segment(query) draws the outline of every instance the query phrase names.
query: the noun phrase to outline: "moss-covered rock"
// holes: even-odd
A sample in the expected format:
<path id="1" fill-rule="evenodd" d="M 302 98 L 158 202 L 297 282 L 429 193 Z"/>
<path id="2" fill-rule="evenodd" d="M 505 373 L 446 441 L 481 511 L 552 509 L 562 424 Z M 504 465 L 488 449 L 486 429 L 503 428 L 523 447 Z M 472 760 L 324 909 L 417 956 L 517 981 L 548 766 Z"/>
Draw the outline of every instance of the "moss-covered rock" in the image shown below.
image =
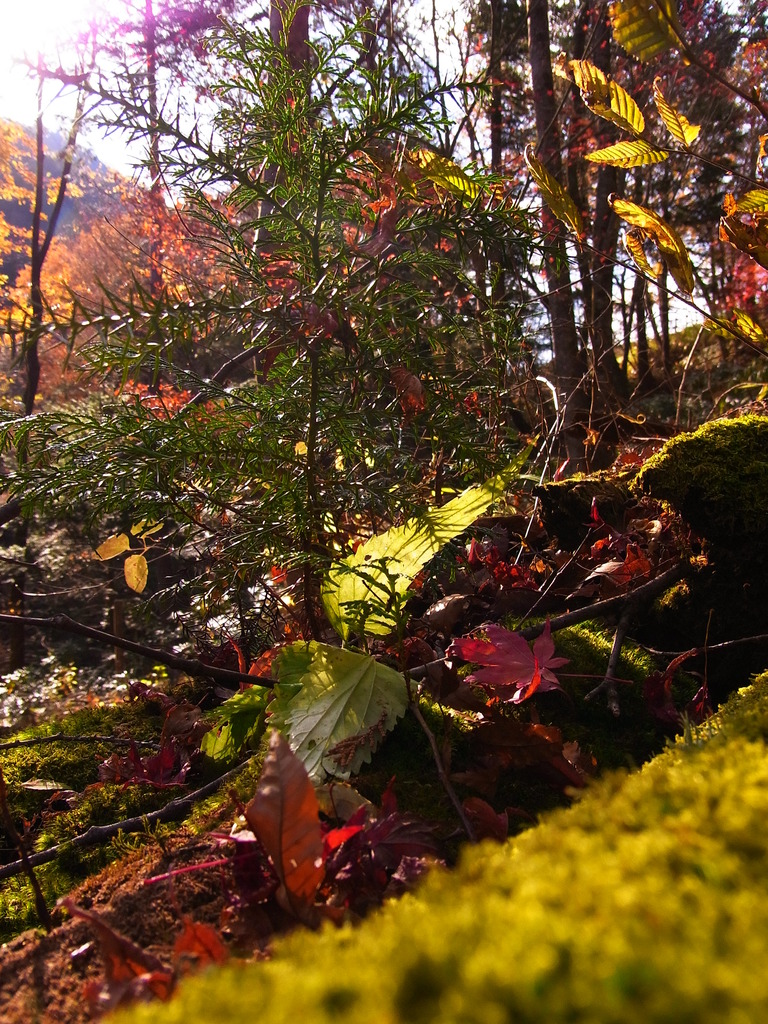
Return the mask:
<path id="1" fill-rule="evenodd" d="M 649 494 L 672 505 L 700 535 L 716 547 L 762 543 L 768 538 L 768 417 L 747 415 L 738 418 L 721 420 L 706 424 L 694 432 L 677 436 L 646 462 L 633 482 L 632 489 L 636 495 Z"/>
<path id="2" fill-rule="evenodd" d="M 632 499 L 629 483 L 630 475 L 615 477 L 603 472 L 588 476 L 578 476 L 536 487 L 535 492 L 539 498 L 542 518 L 549 534 L 556 537 L 561 548 L 574 551 L 584 539 L 592 527 L 591 516 L 593 501 L 598 501 L 601 517 L 612 526 L 622 528 L 626 508 Z"/>
<path id="3" fill-rule="evenodd" d="M 734 698 L 713 724 L 699 729 L 635 774 L 616 774 L 595 785 L 573 809 L 552 813 L 544 823 L 504 845 L 484 844 L 467 852 L 457 872 L 434 872 L 419 893 L 392 904 L 357 927 L 298 934 L 278 947 L 273 962 L 226 969 L 184 982 L 171 1004 L 133 1008 L 117 1019 L 135 1024 L 233 1022 L 254 1011 L 269 1022 L 425 1022 L 494 1024 L 507 1021 L 641 1024 L 758 1024 L 768 1018 L 768 977 L 760 968 L 768 956 L 768 902 L 766 891 L 768 788 L 768 679 L 767 675 Z"/>

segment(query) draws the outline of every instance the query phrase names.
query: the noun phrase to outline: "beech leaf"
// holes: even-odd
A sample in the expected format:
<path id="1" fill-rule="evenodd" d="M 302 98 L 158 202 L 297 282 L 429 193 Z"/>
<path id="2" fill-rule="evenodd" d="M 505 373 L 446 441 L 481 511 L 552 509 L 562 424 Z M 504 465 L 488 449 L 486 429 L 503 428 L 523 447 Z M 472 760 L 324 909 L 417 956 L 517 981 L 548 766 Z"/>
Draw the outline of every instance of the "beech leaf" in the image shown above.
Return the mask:
<path id="1" fill-rule="evenodd" d="M 318 801 L 306 770 L 279 732 L 273 731 L 257 791 L 245 810 L 246 820 L 266 851 L 284 890 L 288 905 L 300 917 L 304 917 L 314 902 L 315 896 L 324 876 L 322 835 L 320 826 Z"/>
<path id="2" fill-rule="evenodd" d="M 127 585 L 133 590 L 138 593 L 142 593 L 146 587 L 148 576 L 148 564 L 144 554 L 135 554 L 127 557 L 124 564 L 124 574 Z"/>
<path id="3" fill-rule="evenodd" d="M 110 537 L 99 546 L 96 551 L 96 556 L 102 560 L 108 560 L 118 556 L 130 548 L 130 538 L 124 533 Z"/>
<path id="4" fill-rule="evenodd" d="M 508 468 L 483 484 L 471 487 L 441 507 L 428 509 L 423 515 L 412 518 L 361 545 L 354 553 L 332 567 L 323 582 L 322 599 L 328 619 L 344 641 L 354 632 L 386 635 L 396 630 L 397 618 L 392 607 L 405 592 L 421 568 L 450 540 L 469 526 L 494 501 L 502 496 L 507 487 L 520 473 L 532 449 L 529 445 Z"/>

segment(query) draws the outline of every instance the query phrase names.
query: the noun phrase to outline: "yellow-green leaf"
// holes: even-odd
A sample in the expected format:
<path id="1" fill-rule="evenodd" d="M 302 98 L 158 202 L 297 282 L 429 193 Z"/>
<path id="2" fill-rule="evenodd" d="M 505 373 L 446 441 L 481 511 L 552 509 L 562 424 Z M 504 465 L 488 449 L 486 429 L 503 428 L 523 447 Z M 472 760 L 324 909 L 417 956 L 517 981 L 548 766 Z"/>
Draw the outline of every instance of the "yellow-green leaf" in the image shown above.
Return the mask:
<path id="1" fill-rule="evenodd" d="M 666 262 L 669 271 L 681 290 L 689 294 L 693 291 L 694 284 L 693 269 L 688 251 L 677 232 L 652 211 L 638 204 L 612 195 L 609 202 L 615 213 L 623 220 L 635 227 L 640 229 L 652 238 Z"/>
<path id="2" fill-rule="evenodd" d="M 624 141 L 587 154 L 585 159 L 595 162 L 625 168 L 656 164 L 665 160 L 668 156 L 668 152 L 654 147 L 642 140 Z"/>
<path id="3" fill-rule="evenodd" d="M 759 213 L 768 211 L 768 189 L 757 188 L 749 191 L 737 201 L 735 209 L 737 213 Z"/>
<path id="4" fill-rule="evenodd" d="M 143 539 L 152 535 L 163 529 L 163 523 L 150 520 L 143 520 L 132 526 L 130 531 L 132 536 L 138 536 Z"/>
<path id="5" fill-rule="evenodd" d="M 571 60 L 568 65 L 585 103 L 593 112 L 633 135 L 641 135 L 645 127 L 645 123 L 643 115 L 634 99 L 618 84 L 607 77 L 603 71 L 589 61 L 583 60 Z"/>
<path id="6" fill-rule="evenodd" d="M 492 502 L 501 497 L 509 484 L 518 477 L 530 454 L 529 445 L 509 467 L 483 484 L 469 488 L 441 507 L 428 509 L 423 514 L 366 541 L 353 554 L 331 567 L 323 582 L 321 596 L 329 620 L 344 641 L 353 633 L 387 635 L 396 628 L 397 618 L 393 607 L 400 600 L 419 571 L 445 544 L 472 524 Z"/>
<path id="7" fill-rule="evenodd" d="M 537 185 L 544 200 L 554 215 L 580 238 L 584 234 L 581 216 L 575 203 L 569 194 L 543 164 L 535 157 L 533 148 L 530 144 L 525 150 L 524 157 L 530 173 Z"/>
<path id="8" fill-rule="evenodd" d="M 642 61 L 648 61 L 653 57 L 671 48 L 683 49 L 680 24 L 675 0 L 615 0 L 609 6 L 609 11 L 614 39 L 626 52 Z"/>
<path id="9" fill-rule="evenodd" d="M 666 100 L 659 85 L 660 79 L 656 77 L 653 87 L 655 104 L 670 134 L 678 141 L 687 147 L 691 145 L 699 135 L 701 129 L 701 125 L 693 125 Z"/>
<path id="10" fill-rule="evenodd" d="M 126 582 L 129 587 L 137 593 L 141 593 L 145 589 L 148 577 L 148 566 L 146 558 L 143 554 L 135 554 L 126 558 L 124 565 L 124 573 Z"/>
<path id="11" fill-rule="evenodd" d="M 651 277 L 659 277 L 658 273 L 650 264 L 645 253 L 643 245 L 643 234 L 641 230 L 637 228 L 633 228 L 626 232 L 624 240 L 625 248 L 635 264 L 644 275 Z"/>
<path id="12" fill-rule="evenodd" d="M 752 223 L 742 223 L 738 214 L 722 217 L 720 224 L 720 238 L 728 242 L 736 248 L 747 254 L 763 268 L 768 269 L 768 225 L 766 217 L 752 216 Z"/>
<path id="13" fill-rule="evenodd" d="M 735 326 L 741 335 L 748 340 L 761 347 L 765 346 L 768 339 L 762 327 L 744 311 L 737 307 L 733 311 L 732 315 Z"/>
<path id="14" fill-rule="evenodd" d="M 102 543 L 96 551 L 96 556 L 102 560 L 108 560 L 121 554 L 130 548 L 130 538 L 124 533 L 112 536 Z"/>
<path id="15" fill-rule="evenodd" d="M 474 201 L 481 195 L 481 187 L 461 169 L 455 162 L 432 151 L 424 148 L 415 151 L 410 154 L 410 158 L 422 171 L 425 177 L 434 184 L 460 197 Z"/>

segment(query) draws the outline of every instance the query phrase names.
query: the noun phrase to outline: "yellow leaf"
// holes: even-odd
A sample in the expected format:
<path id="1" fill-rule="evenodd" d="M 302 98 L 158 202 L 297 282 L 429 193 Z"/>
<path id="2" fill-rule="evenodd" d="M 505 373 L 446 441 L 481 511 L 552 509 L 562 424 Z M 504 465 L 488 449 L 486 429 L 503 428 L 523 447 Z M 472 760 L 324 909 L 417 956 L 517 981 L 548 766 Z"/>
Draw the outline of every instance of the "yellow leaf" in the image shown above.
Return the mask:
<path id="1" fill-rule="evenodd" d="M 574 81 L 581 93 L 585 103 L 595 113 L 633 135 L 640 135 L 644 131 L 645 123 L 643 115 L 633 98 L 617 83 L 607 77 L 603 71 L 589 61 L 583 60 L 571 60 L 568 65 L 573 74 Z"/>
<path id="2" fill-rule="evenodd" d="M 760 213 L 768 211 L 768 189 L 758 188 L 749 191 L 737 201 L 733 210 L 725 212 L 753 213 Z"/>
<path id="3" fill-rule="evenodd" d="M 616 214 L 623 220 L 635 227 L 640 229 L 652 238 L 666 262 L 669 271 L 681 290 L 689 294 L 693 291 L 694 284 L 693 269 L 687 249 L 677 232 L 652 211 L 640 205 L 613 195 L 609 199 L 609 203 Z"/>
<path id="4" fill-rule="evenodd" d="M 733 311 L 732 317 L 735 325 L 740 334 L 745 338 L 755 344 L 761 347 L 765 346 L 768 339 L 762 327 L 755 321 L 744 311 L 737 307 Z"/>
<path id="5" fill-rule="evenodd" d="M 102 543 L 96 551 L 96 556 L 102 560 L 108 560 L 121 554 L 130 548 L 130 538 L 124 533 L 112 536 Z"/>
<path id="6" fill-rule="evenodd" d="M 678 141 L 687 147 L 691 145 L 699 135 L 701 129 L 701 125 L 693 125 L 666 100 L 659 85 L 660 79 L 656 78 L 653 85 L 654 99 L 657 108 L 670 134 Z"/>
<path id="7" fill-rule="evenodd" d="M 573 199 L 541 162 L 535 157 L 533 148 L 530 144 L 525 150 L 524 157 L 529 170 L 541 193 L 542 197 L 554 215 L 575 233 L 580 239 L 583 234 L 583 227 L 580 214 Z"/>
<path id="8" fill-rule="evenodd" d="M 671 48 L 684 49 L 681 34 L 681 29 L 675 0 L 615 0 L 609 6 L 609 14 L 611 21 L 614 39 L 626 52 L 644 62 Z"/>
<path id="9" fill-rule="evenodd" d="M 658 277 L 659 273 L 655 269 L 650 266 L 643 247 L 643 232 L 638 228 L 632 228 L 626 234 L 624 240 L 625 248 L 635 264 L 642 273 L 650 277 Z"/>
<path id="10" fill-rule="evenodd" d="M 462 170 L 455 162 L 428 149 L 422 148 L 409 154 L 411 161 L 416 164 L 433 184 L 463 198 L 473 201 L 479 197 L 481 193 L 479 185 Z"/>
<path id="11" fill-rule="evenodd" d="M 148 577 L 148 566 L 146 558 L 143 554 L 135 554 L 126 558 L 124 565 L 124 573 L 126 582 L 129 587 L 137 593 L 141 593 L 145 589 Z"/>
<path id="12" fill-rule="evenodd" d="M 160 531 L 163 527 L 163 523 L 159 523 L 151 520 L 143 520 L 132 526 L 130 531 L 132 536 L 138 536 L 143 539 Z"/>
<path id="13" fill-rule="evenodd" d="M 307 454 L 308 449 L 306 443 L 303 441 L 297 441 L 294 447 L 295 454 L 299 456 L 303 456 Z"/>
<path id="14" fill-rule="evenodd" d="M 655 164 L 663 161 L 668 157 L 668 152 L 653 147 L 649 144 L 641 140 L 624 141 L 587 154 L 585 159 L 595 162 L 625 168 Z"/>

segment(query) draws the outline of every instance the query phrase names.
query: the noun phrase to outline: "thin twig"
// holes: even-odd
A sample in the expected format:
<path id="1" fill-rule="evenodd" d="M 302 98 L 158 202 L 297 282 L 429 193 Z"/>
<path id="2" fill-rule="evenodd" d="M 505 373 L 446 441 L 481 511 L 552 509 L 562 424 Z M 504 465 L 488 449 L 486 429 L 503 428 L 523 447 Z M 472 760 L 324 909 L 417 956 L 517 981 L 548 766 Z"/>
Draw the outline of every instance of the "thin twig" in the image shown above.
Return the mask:
<path id="1" fill-rule="evenodd" d="M 611 614 L 631 600 L 635 603 L 646 601 L 665 589 L 684 575 L 688 567 L 686 562 L 682 561 L 676 563 L 660 575 L 638 587 L 636 590 L 599 601 L 560 615 L 548 620 L 552 632 L 595 618 L 600 618 Z M 409 669 L 409 676 L 416 681 L 421 680 L 427 675 L 431 668 L 452 659 L 440 658 Z M 525 628 L 519 631 L 519 635 L 528 640 L 536 639 L 546 629 L 546 623 L 542 622 Z M 717 646 L 710 646 L 709 651 L 714 650 Z"/>
<path id="2" fill-rule="evenodd" d="M 70 735 L 59 732 L 49 735 L 24 739 L 19 739 L 0 743 L 0 751 L 57 742 L 68 743 L 85 743 L 98 742 L 110 744 L 114 746 L 129 746 L 133 744 L 150 748 L 156 750 L 162 749 L 160 744 L 153 741 L 132 739 L 113 736 L 99 735 Z"/>
<path id="3" fill-rule="evenodd" d="M 274 686 L 274 680 L 255 676 L 206 664 L 198 660 L 176 656 L 165 651 L 119 637 L 107 632 L 78 622 L 63 614 L 47 617 L 22 616 L 2 613 L 0 617 L 0 623 L 20 625 L 38 628 L 45 630 L 58 630 L 92 639 L 106 646 L 121 648 L 143 657 L 194 676 L 201 676 L 236 687 L 242 682 L 268 687 Z"/>
<path id="4" fill-rule="evenodd" d="M 418 696 L 409 703 L 410 709 L 424 732 L 429 742 L 440 780 L 458 815 L 468 839 L 472 842 L 477 842 L 477 836 L 470 822 L 467 817 L 460 801 L 445 770 L 435 737 L 418 706 Z"/>
<path id="5" fill-rule="evenodd" d="M 630 602 L 624 610 L 617 625 L 608 664 L 604 678 L 595 688 L 585 695 L 584 700 L 591 701 L 601 694 L 606 692 L 608 708 L 616 718 L 620 713 L 616 683 L 616 673 L 621 654 L 622 646 L 635 611 L 635 602 Z"/>
<path id="6" fill-rule="evenodd" d="M 164 808 L 107 825 L 91 826 L 86 832 L 41 851 L 27 856 L 26 861 L 32 867 L 53 861 L 63 851 L 96 845 L 115 836 L 120 832 L 135 832 L 144 831 L 149 825 L 159 822 L 178 820 L 184 817 L 194 803 L 211 795 L 224 783 L 241 771 L 249 762 L 249 760 L 195 791 L 171 801 Z M 28 869 L 23 858 L 0 867 L 0 879 L 14 876 Z"/>
<path id="7" fill-rule="evenodd" d="M 20 865 L 19 870 L 26 873 L 34 894 L 34 901 L 39 920 L 49 934 L 53 928 L 53 922 L 29 856 L 25 848 L 24 843 L 16 828 L 8 805 L 6 786 L 2 770 L 0 766 L 0 811 L 5 829 L 19 854 L 20 860 L 14 863 Z"/>

